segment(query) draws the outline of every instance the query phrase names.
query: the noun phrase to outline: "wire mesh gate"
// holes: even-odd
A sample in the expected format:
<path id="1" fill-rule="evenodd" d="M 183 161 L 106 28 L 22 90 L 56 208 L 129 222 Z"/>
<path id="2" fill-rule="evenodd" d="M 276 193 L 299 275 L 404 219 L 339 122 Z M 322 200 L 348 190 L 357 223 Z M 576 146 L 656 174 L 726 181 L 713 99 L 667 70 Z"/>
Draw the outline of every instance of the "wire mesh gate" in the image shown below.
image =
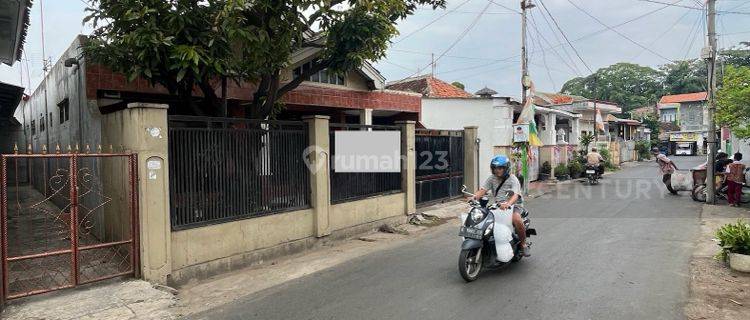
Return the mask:
<path id="1" fill-rule="evenodd" d="M 70 153 L 66 154 L 2 154 L 2 189 L 0 195 L 2 202 L 2 299 L 12 299 L 70 287 L 120 276 L 137 275 L 139 262 L 138 251 L 137 155 L 129 153 L 107 153 L 87 154 Z"/>
<path id="2" fill-rule="evenodd" d="M 417 130 L 415 135 L 416 177 L 416 201 L 419 205 L 457 197 L 461 195 L 460 188 L 463 183 L 464 155 L 463 130 Z"/>

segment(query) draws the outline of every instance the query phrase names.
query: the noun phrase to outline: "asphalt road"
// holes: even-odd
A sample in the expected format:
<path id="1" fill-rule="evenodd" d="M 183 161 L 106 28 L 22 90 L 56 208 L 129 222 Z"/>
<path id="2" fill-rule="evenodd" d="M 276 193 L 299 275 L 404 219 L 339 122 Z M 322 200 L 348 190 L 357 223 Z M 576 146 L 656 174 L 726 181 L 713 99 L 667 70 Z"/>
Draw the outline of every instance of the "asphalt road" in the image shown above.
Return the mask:
<path id="1" fill-rule="evenodd" d="M 532 257 L 499 270 L 485 272 L 476 282 L 464 283 L 457 270 L 459 247 L 456 222 L 391 250 L 376 252 L 343 264 L 246 297 L 236 302 L 193 316 L 194 319 L 539 319 L 683 319 L 682 308 L 688 297 L 688 267 L 694 239 L 698 236 L 700 205 L 691 200 L 687 191 L 678 196 L 668 195 L 660 180 L 655 163 L 639 164 L 605 177 L 598 186 L 589 186 L 577 182 L 560 186 L 556 192 L 528 202 L 532 223 L 539 233 L 533 240 Z M 701 160 L 696 157 L 675 159 L 681 170 L 697 165 Z"/>

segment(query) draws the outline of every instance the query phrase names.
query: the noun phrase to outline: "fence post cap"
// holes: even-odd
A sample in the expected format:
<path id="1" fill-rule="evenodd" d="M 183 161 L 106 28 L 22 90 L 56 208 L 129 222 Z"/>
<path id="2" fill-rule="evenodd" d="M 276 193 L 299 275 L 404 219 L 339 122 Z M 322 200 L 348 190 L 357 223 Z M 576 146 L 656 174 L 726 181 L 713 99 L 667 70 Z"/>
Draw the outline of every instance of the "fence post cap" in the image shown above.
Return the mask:
<path id="1" fill-rule="evenodd" d="M 478 126 L 465 126 L 464 128 L 465 130 L 478 129 Z"/>
<path id="2" fill-rule="evenodd" d="M 164 104 L 146 103 L 137 102 L 135 103 L 128 103 L 127 106 L 128 109 L 141 108 L 165 109 L 166 109 L 170 108 L 168 104 Z"/>
<path id="3" fill-rule="evenodd" d="M 416 121 L 412 120 L 398 120 L 400 121 L 396 121 L 393 123 L 398 124 L 416 124 Z"/>
<path id="4" fill-rule="evenodd" d="M 322 119 L 329 120 L 330 118 L 330 116 L 322 115 L 308 115 L 302 117 L 302 120 L 317 119 Z"/>

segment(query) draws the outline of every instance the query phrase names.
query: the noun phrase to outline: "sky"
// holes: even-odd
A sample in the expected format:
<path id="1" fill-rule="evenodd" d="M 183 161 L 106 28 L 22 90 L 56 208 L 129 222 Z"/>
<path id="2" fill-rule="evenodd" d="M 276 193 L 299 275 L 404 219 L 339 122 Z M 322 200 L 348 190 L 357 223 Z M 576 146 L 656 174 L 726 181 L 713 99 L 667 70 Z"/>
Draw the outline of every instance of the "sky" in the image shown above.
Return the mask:
<path id="1" fill-rule="evenodd" d="M 652 0 L 657 2 L 674 3 L 676 7 L 642 0 L 533 0 L 537 7 L 529 9 L 528 42 L 530 75 L 539 91 L 559 91 L 565 82 L 574 77 L 591 73 L 588 69 L 595 70 L 619 62 L 631 62 L 656 68 L 671 61 L 698 57 L 705 41 L 705 21 L 703 11 L 686 8 L 703 6 L 703 0 Z M 422 8 L 398 24 L 400 35 L 394 38 L 386 58 L 373 63 L 389 81 L 432 72 L 431 63 L 433 54 L 436 61 L 434 75 L 447 82 L 460 81 L 470 93 L 487 86 L 505 96 L 520 97 L 520 68 L 521 17 L 518 11 L 520 0 L 448 0 L 445 9 Z M 55 62 L 77 35 L 89 33 L 91 29 L 80 22 L 86 14 L 84 0 L 36 0 L 33 5 L 24 59 L 11 67 L 0 65 L 0 81 L 23 86 L 31 93 L 41 80 L 43 63 L 41 9 L 44 14 L 44 52 Z M 717 0 L 719 47 L 729 47 L 743 41 L 750 41 L 750 0 Z M 621 26 L 617 25 L 632 19 L 637 19 Z M 571 41 L 572 47 L 565 42 L 566 37 Z"/>

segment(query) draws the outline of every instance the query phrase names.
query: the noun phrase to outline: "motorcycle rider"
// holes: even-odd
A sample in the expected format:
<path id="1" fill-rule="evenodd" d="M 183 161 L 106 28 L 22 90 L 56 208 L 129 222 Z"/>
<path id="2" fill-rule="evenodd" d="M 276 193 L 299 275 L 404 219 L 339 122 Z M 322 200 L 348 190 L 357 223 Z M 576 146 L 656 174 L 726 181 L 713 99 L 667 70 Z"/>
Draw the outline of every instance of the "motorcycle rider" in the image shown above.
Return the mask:
<path id="1" fill-rule="evenodd" d="M 476 191 L 473 198 L 477 200 L 483 197 L 489 191 L 493 192 L 494 199 L 499 205 L 500 209 L 507 209 L 514 205 L 512 220 L 516 232 L 520 242 L 520 253 L 526 257 L 530 256 L 529 251 L 526 245 L 526 230 L 521 215 L 523 203 L 523 199 L 521 195 L 521 185 L 519 179 L 514 175 L 510 174 L 510 161 L 508 157 L 503 155 L 497 155 L 491 159 L 490 165 L 492 174 L 487 179 L 480 189 Z"/>
<path id="2" fill-rule="evenodd" d="M 597 152 L 597 148 L 592 148 L 591 151 L 586 156 L 587 161 L 587 165 L 593 166 L 597 171 L 600 175 L 604 173 L 603 167 L 600 163 L 606 160 Z"/>

